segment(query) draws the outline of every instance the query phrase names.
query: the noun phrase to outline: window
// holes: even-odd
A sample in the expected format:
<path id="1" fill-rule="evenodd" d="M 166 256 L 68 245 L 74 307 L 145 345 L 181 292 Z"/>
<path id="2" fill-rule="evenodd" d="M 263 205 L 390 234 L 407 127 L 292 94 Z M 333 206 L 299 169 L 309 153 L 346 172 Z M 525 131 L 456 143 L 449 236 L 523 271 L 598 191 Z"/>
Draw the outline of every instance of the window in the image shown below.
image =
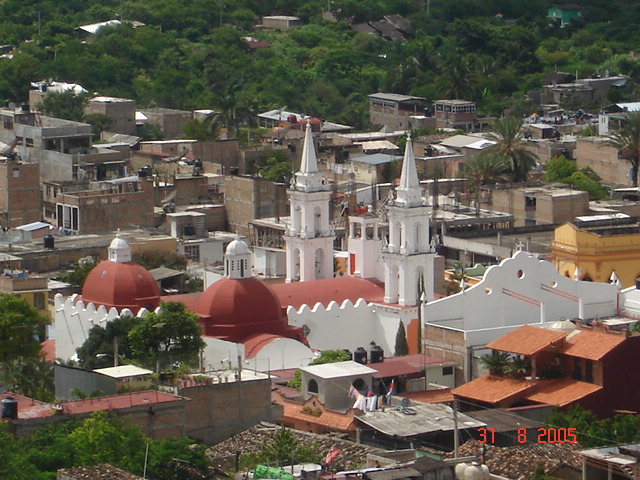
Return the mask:
<path id="1" fill-rule="evenodd" d="M 34 292 L 33 303 L 35 308 L 39 310 L 44 310 L 45 308 L 45 298 L 44 293 L 40 292 L 36 292 L 35 294 Z"/>
<path id="2" fill-rule="evenodd" d="M 200 261 L 200 245 L 185 245 L 184 248 L 184 254 L 187 259 L 194 261 Z"/>
<path id="3" fill-rule="evenodd" d="M 454 367 L 452 366 L 447 366 L 442 368 L 442 375 L 444 376 L 453 375 L 454 371 Z"/>
<path id="4" fill-rule="evenodd" d="M 318 385 L 316 381 L 317 380 L 312 379 L 310 380 L 309 380 L 307 388 L 308 393 L 318 393 Z"/>
<path id="5" fill-rule="evenodd" d="M 585 381 L 591 383 L 593 383 L 593 363 L 590 359 L 586 361 L 585 370 Z"/>
<path id="6" fill-rule="evenodd" d="M 579 358 L 575 358 L 574 362 L 574 366 L 573 379 L 578 381 L 582 380 L 582 376 L 581 359 Z"/>
<path id="7" fill-rule="evenodd" d="M 20 169 L 18 168 L 13 168 L 13 178 L 19 178 L 20 176 Z"/>

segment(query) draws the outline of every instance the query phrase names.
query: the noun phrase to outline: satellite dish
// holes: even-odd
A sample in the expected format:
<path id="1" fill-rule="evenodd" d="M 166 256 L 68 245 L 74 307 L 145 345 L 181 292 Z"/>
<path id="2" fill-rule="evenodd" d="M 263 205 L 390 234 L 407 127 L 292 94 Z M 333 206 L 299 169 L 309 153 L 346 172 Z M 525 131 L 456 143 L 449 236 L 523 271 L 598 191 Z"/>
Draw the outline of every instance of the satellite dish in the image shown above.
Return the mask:
<path id="1" fill-rule="evenodd" d="M 409 398 L 403 398 L 401 401 L 401 406 L 405 408 L 409 407 L 411 403 Z"/>

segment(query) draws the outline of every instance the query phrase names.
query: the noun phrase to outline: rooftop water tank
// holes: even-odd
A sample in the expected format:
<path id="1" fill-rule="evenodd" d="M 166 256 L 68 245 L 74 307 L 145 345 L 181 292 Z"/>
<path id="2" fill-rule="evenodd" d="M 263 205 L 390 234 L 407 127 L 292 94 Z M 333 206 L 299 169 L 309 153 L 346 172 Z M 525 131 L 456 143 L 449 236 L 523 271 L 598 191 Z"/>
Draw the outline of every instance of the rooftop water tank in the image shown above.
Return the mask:
<path id="1" fill-rule="evenodd" d="M 18 403 L 16 399 L 12 397 L 8 396 L 2 400 L 0 410 L 0 418 L 5 419 L 18 419 Z"/>

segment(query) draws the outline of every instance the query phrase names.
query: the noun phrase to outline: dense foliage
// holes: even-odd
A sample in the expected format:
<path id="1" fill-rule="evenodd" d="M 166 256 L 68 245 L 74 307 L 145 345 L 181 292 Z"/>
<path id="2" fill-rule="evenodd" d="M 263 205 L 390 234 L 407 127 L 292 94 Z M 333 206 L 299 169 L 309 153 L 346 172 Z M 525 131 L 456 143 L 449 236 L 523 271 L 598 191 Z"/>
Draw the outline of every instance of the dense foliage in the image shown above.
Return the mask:
<path id="1" fill-rule="evenodd" d="M 187 310 L 184 304 L 180 302 L 163 302 L 160 306 L 160 311 L 148 314 L 136 322 L 128 333 L 128 339 L 133 357 L 136 361 L 149 367 L 155 366 L 156 371 L 165 368 L 170 369 L 179 364 L 194 366 L 198 364 L 199 356 L 204 344 L 198 315 Z"/>
<path id="2" fill-rule="evenodd" d="M 14 47 L 12 54 L 0 59 L 0 97 L 17 102 L 26 101 L 29 82 L 50 78 L 83 85 L 89 92 L 135 98 L 141 107 L 208 108 L 218 112 L 217 124 L 233 136 L 254 112 L 284 107 L 360 128 L 367 127 L 367 95 L 381 90 L 423 96 L 429 101 L 442 96 L 477 100 L 480 113 L 497 114 L 507 112 L 531 114 L 521 100 L 527 91 L 540 88 L 542 76 L 555 68 L 585 77 L 595 73 L 639 75 L 640 64 L 631 52 L 640 40 L 635 21 L 640 5 L 622 1 L 584 0 L 574 2 L 584 6 L 583 17 L 563 28 L 545 16 L 552 1 L 482 0 L 413 2 L 408 0 L 334 0 L 328 4 L 337 22 L 323 20 L 324 0 L 279 0 L 268 2 L 229 0 L 217 4 L 200 0 L 189 2 L 174 0 L 73 0 L 64 2 L 7 0 L 0 4 L 0 44 Z M 411 23 L 412 34 L 404 41 L 391 41 L 351 29 L 349 23 L 379 20 L 387 14 L 404 15 Z M 281 31 L 254 29 L 261 16 L 275 14 L 298 15 L 307 25 Z M 84 42 L 75 29 L 80 25 L 120 18 L 146 24 L 136 29 L 129 23 L 101 28 L 91 41 Z M 243 37 L 250 35 L 269 44 L 267 48 L 249 48 Z M 613 93 L 617 102 L 634 93 L 629 90 Z M 193 135 L 206 134 L 194 126 Z"/>
<path id="3" fill-rule="evenodd" d="M 562 412 L 556 410 L 546 421 L 547 425 L 559 428 L 575 428 L 578 442 L 585 447 L 591 447 L 638 442 L 640 438 L 640 415 L 629 413 L 620 413 L 611 418 L 598 419 L 595 414 L 579 405 L 575 405 Z"/>
<path id="4" fill-rule="evenodd" d="M 589 167 L 578 169 L 576 162 L 561 155 L 551 159 L 545 164 L 544 171 L 544 177 L 546 181 L 565 183 L 578 190 L 585 191 L 589 194 L 590 200 L 600 200 L 609 198 L 610 193 L 607 187 L 603 185 L 600 177 Z"/>
<path id="5" fill-rule="evenodd" d="M 142 475 L 145 462 L 145 452 L 148 444 L 148 452 L 146 478 L 153 480 L 179 480 L 212 478 L 209 474 L 208 460 L 204 453 L 205 447 L 187 438 L 176 439 L 152 440 L 146 437 L 141 429 L 103 411 L 99 411 L 83 421 L 71 421 L 60 424 L 52 424 L 44 427 L 28 437 L 16 440 L 0 424 L 0 451 L 2 458 L 0 465 L 0 475 L 3 479 L 14 480 L 46 480 L 55 479 L 57 470 L 77 466 L 104 463 L 108 463 L 138 475 Z M 189 465 L 187 472 L 177 464 L 177 458 Z"/>

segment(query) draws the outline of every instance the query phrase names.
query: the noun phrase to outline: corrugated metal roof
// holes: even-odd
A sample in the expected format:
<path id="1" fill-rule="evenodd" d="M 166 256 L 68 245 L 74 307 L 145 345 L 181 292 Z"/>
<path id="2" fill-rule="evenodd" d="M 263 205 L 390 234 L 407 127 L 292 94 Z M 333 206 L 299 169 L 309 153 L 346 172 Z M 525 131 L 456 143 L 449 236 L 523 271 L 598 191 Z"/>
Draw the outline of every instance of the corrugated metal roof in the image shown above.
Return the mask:
<path id="1" fill-rule="evenodd" d="M 113 378 L 124 378 L 143 375 L 148 375 L 154 372 L 153 371 L 146 369 L 141 368 L 133 365 L 122 365 L 122 366 L 102 368 L 93 371 Z"/>
<path id="2" fill-rule="evenodd" d="M 416 100 L 425 101 L 427 98 L 414 96 L 400 94 L 379 92 L 377 93 L 368 95 L 369 98 L 375 98 L 385 100 L 401 102 L 406 101 Z"/>
<path id="3" fill-rule="evenodd" d="M 356 419 L 376 430 L 390 436 L 409 437 L 428 433 L 454 431 L 453 409 L 443 404 L 420 404 L 416 403 L 408 407 L 411 414 L 403 413 L 403 409 L 386 407 L 385 411 L 366 412 L 360 415 L 356 415 Z M 469 429 L 482 427 L 487 425 L 462 413 L 458 413 L 458 425 L 460 429 Z"/>
<path id="4" fill-rule="evenodd" d="M 357 157 L 353 157 L 350 159 L 354 162 L 358 162 L 367 164 L 372 165 L 379 165 L 393 162 L 402 160 L 402 156 L 386 154 L 378 153 L 376 154 L 366 155 Z"/>

